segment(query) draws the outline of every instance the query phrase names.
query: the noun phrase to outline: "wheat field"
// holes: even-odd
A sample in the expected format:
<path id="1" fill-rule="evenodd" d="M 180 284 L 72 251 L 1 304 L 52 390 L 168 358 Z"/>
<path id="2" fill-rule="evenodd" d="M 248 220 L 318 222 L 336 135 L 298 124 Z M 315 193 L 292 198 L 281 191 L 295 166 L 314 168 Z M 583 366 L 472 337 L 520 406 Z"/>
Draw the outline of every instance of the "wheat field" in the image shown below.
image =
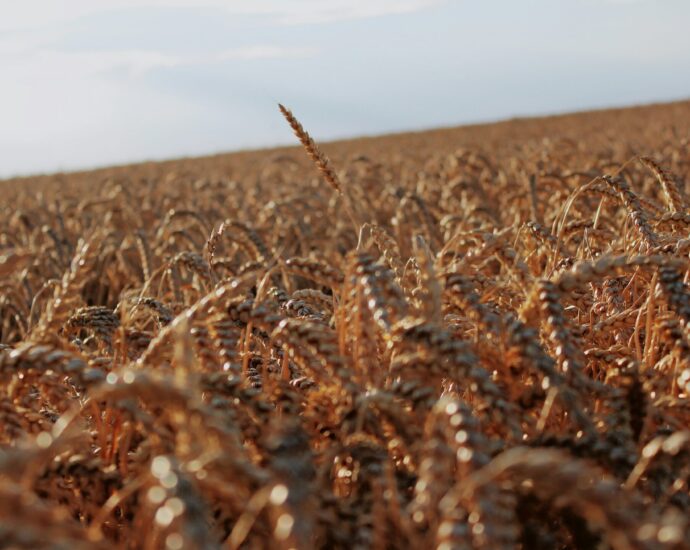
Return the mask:
<path id="1" fill-rule="evenodd" d="M 301 146 L 3 181 L 0 225 L 0 548 L 129 548 L 180 550 L 225 548 L 652 549 L 690 549 L 690 340 L 690 215 L 684 182 L 690 179 L 690 102 L 680 102 L 317 145 L 285 106 L 275 113 L 292 127 Z"/>

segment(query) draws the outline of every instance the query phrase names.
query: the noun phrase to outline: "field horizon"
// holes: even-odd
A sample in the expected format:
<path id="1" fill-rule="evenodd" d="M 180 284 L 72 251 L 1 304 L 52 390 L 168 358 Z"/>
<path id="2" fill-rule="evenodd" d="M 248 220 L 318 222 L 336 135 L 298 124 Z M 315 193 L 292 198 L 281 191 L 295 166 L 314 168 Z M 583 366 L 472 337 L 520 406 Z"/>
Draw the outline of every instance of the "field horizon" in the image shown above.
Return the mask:
<path id="1" fill-rule="evenodd" d="M 586 109 L 553 113 L 509 117 L 483 122 L 443 126 L 378 134 L 369 134 L 323 141 L 319 140 L 321 146 L 327 148 L 336 148 L 340 145 L 354 145 L 374 140 L 387 141 L 399 138 L 417 139 L 446 133 L 450 139 L 460 138 L 463 144 L 471 139 L 471 131 L 492 128 L 500 129 L 503 125 L 516 126 L 515 130 L 519 131 L 519 125 L 537 121 L 556 123 L 561 120 L 572 118 L 586 118 L 615 113 L 644 116 L 649 110 L 681 108 L 690 105 L 690 98 L 676 100 Z M 262 147 L 242 148 L 199 155 L 181 156 L 169 158 L 161 158 L 73 169 L 21 174 L 4 177 L 0 177 L 0 183 L 54 177 L 60 175 L 79 174 L 84 175 L 91 174 L 96 175 L 113 171 L 120 171 L 151 164 L 166 165 L 182 162 L 203 162 L 207 160 L 233 156 L 270 154 L 300 149 L 299 144 L 281 144 Z M 276 103 L 275 110 L 276 117 L 280 117 Z"/>

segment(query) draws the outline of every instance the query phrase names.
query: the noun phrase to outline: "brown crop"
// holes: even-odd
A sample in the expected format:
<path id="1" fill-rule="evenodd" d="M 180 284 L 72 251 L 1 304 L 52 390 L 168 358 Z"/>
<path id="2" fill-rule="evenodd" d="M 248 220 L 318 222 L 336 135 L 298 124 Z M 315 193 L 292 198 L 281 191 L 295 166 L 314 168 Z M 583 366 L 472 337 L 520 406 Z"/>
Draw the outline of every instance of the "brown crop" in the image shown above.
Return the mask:
<path id="1" fill-rule="evenodd" d="M 289 148 L 129 166 L 0 182 L 3 196 L 0 225 L 0 548 L 261 549 L 361 548 L 690 549 L 690 240 L 685 181 L 690 177 L 690 102 L 338 142 L 319 147 L 288 108 L 279 108 L 306 151 Z"/>

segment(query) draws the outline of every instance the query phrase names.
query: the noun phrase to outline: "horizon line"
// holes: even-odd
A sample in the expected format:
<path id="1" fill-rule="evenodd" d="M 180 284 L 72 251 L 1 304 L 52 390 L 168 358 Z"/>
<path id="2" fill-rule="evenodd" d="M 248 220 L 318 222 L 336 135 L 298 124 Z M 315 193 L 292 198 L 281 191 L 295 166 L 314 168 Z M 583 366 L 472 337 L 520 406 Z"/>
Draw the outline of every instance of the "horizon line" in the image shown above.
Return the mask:
<path id="1" fill-rule="evenodd" d="M 509 122 L 555 118 L 572 115 L 585 115 L 605 111 L 630 110 L 690 102 L 690 95 L 679 98 L 626 104 L 608 104 L 588 106 L 580 109 L 518 114 L 505 117 L 479 119 L 439 126 L 404 128 L 383 133 L 361 134 L 348 134 L 326 139 L 313 138 L 320 145 L 339 144 L 353 141 L 419 134 L 438 131 L 488 126 Z M 47 178 L 75 174 L 85 174 L 113 169 L 117 169 L 149 164 L 162 164 L 187 160 L 200 160 L 229 155 L 286 149 L 300 146 L 299 142 L 295 141 L 290 143 L 285 142 L 269 143 L 265 145 L 243 147 L 206 153 L 153 158 L 142 158 L 110 164 L 84 165 L 33 173 L 29 172 L 6 175 L 0 174 L 0 183 L 39 178 Z"/>

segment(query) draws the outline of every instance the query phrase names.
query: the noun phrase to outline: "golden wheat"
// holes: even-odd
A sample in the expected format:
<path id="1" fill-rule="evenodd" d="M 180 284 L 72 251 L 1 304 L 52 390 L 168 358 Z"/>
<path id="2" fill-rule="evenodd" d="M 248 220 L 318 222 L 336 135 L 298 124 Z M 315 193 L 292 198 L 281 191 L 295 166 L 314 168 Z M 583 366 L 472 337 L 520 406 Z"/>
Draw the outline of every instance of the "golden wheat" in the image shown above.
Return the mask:
<path id="1" fill-rule="evenodd" d="M 253 152 L 4 182 L 0 237 L 0 546 L 8 548 L 283 548 L 524 548 L 682 549 L 690 547 L 690 313 L 688 217 L 684 182 L 690 175 L 687 144 L 674 142 L 678 131 L 690 132 L 690 102 L 623 111 L 608 111 L 329 144 L 329 159 L 288 108 L 279 108 L 306 151 Z M 312 161 L 329 186 L 310 176 Z"/>

